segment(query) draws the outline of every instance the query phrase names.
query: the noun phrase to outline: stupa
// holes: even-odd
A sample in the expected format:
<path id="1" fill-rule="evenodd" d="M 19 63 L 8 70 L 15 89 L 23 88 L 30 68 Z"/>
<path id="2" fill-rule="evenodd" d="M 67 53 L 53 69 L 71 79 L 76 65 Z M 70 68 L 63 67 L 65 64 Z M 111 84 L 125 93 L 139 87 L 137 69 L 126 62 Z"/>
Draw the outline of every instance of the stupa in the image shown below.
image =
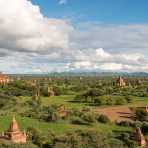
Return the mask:
<path id="1" fill-rule="evenodd" d="M 2 138 L 6 140 L 9 140 L 14 143 L 26 143 L 26 133 L 25 132 L 21 132 L 18 126 L 18 124 L 15 118 L 15 116 L 13 116 L 12 123 L 11 121 L 10 126 L 8 130 L 2 134 L 0 138 Z"/>

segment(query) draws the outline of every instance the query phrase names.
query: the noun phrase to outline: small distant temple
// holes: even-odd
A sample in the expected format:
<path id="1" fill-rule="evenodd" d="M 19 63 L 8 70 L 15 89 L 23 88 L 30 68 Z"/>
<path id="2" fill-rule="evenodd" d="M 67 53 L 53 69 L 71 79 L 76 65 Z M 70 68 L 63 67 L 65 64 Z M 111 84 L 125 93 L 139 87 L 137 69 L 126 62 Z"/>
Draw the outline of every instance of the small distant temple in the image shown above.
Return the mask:
<path id="1" fill-rule="evenodd" d="M 145 110 L 148 114 L 148 106 L 145 106 Z"/>
<path id="2" fill-rule="evenodd" d="M 64 105 L 62 103 L 58 108 L 57 112 L 59 116 L 59 117 L 63 118 L 67 117 L 68 113 L 66 110 Z"/>
<path id="3" fill-rule="evenodd" d="M 52 88 L 50 87 L 48 87 L 48 96 L 50 97 L 55 96 L 55 94 Z"/>
<path id="4" fill-rule="evenodd" d="M 123 78 L 121 76 L 117 79 L 116 84 L 118 87 L 122 87 L 126 86 L 126 84 Z"/>
<path id="5" fill-rule="evenodd" d="M 143 110 L 148 113 L 148 106 L 146 105 L 147 106 L 137 107 Z"/>
<path id="6" fill-rule="evenodd" d="M 144 135 L 142 133 L 140 128 L 139 127 L 137 128 L 136 129 L 134 133 L 134 139 L 138 144 L 139 146 L 144 147 L 146 145 L 146 141 Z"/>
<path id="7" fill-rule="evenodd" d="M 15 118 L 15 116 L 14 116 L 11 123 L 10 124 L 10 125 L 9 129 L 5 132 L 2 133 L 0 137 L 0 139 L 8 140 L 14 143 L 26 143 L 26 133 L 25 132 L 21 132 L 18 126 L 17 122 Z"/>
<path id="8" fill-rule="evenodd" d="M 4 74 L 0 73 L 0 85 L 4 85 L 10 82 L 11 81 L 10 77 Z"/>

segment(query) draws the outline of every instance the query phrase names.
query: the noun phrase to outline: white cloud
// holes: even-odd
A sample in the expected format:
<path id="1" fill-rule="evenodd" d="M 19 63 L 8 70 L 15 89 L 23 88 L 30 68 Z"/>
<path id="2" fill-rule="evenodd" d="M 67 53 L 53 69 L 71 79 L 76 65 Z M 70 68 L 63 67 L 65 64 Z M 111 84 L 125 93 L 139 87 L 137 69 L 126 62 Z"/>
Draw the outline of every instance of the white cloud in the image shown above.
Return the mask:
<path id="1" fill-rule="evenodd" d="M 83 31 L 75 28 L 64 20 L 58 19 L 51 19 L 43 16 L 41 12 L 39 7 L 32 4 L 31 1 L 25 0 L 0 0 L 0 67 L 0 71 L 10 72 L 15 73 L 19 72 L 23 73 L 40 72 L 61 71 L 74 70 L 95 70 L 100 71 L 104 70 L 117 71 L 148 71 L 148 44 L 147 40 L 148 32 L 148 24 L 138 25 L 109 25 L 91 24 L 87 25 L 81 24 L 81 28 L 83 28 Z M 60 1 L 61 4 L 67 2 L 65 1 Z"/>
<path id="2" fill-rule="evenodd" d="M 148 32 L 148 24 L 139 24 L 117 25 L 111 25 L 93 24 L 94 23 L 87 25 L 81 25 L 80 30 L 76 30 L 72 33 L 71 42 L 71 46 L 72 44 L 73 48 L 86 49 L 90 48 L 90 47 L 95 49 L 100 47 L 114 52 L 122 52 L 126 51 L 131 52 L 147 52 L 148 50 L 148 44 L 147 40 Z"/>
<path id="3" fill-rule="evenodd" d="M 59 5 L 62 5 L 67 4 L 67 0 L 59 0 Z"/>
<path id="4" fill-rule="evenodd" d="M 89 61 L 82 61 L 78 62 L 75 62 L 71 64 L 66 65 L 69 66 L 71 66 L 69 67 L 76 69 L 74 68 L 78 69 L 83 68 L 88 68 L 89 69 L 92 65 L 93 64 Z"/>
<path id="5" fill-rule="evenodd" d="M 135 72 L 140 71 L 145 72 L 143 71 L 148 71 L 148 58 L 142 54 L 140 53 L 111 53 L 110 51 L 110 53 L 101 48 L 97 49 L 92 49 L 82 50 L 85 52 L 81 52 L 81 55 L 79 59 L 78 52 L 76 52 L 74 57 L 77 57 L 76 61 L 74 61 L 68 64 L 69 69 L 86 70 L 90 70 L 109 71 L 128 71 Z M 81 58 L 82 57 L 84 58 Z"/>
<path id="6" fill-rule="evenodd" d="M 42 15 L 38 6 L 33 5 L 30 1 L 26 0 L 12 0 L 14 1 L 6 0 L 1 0 L 0 3 L 0 34 L 1 34 L 0 38 L 0 42 L 1 48 L 11 49 L 18 50 L 40 51 L 48 50 L 52 48 L 66 48 L 68 47 L 69 39 L 69 31 L 72 29 L 70 25 L 68 25 L 65 21 L 56 19 L 51 19 L 47 18 Z"/>
<path id="7" fill-rule="evenodd" d="M 96 49 L 95 53 L 96 51 L 96 56 L 98 56 L 100 58 L 106 59 L 111 58 L 111 55 L 103 50 L 103 48 L 98 48 L 100 49 Z"/>

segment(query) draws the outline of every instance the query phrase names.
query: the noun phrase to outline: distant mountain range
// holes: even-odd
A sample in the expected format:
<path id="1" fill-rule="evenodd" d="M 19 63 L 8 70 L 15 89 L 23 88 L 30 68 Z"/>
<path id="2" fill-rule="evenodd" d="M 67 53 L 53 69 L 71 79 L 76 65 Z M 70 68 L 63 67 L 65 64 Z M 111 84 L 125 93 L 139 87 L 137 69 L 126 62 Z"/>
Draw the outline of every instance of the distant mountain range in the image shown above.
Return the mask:
<path id="1" fill-rule="evenodd" d="M 37 77 L 41 77 L 44 76 L 42 77 L 53 76 L 128 76 L 143 77 L 148 77 L 148 73 L 144 72 L 132 72 L 134 73 L 126 72 L 81 72 L 71 71 L 69 72 L 55 72 L 43 74 L 8 74 L 11 76 L 15 76 L 13 77 L 20 76 L 26 76 L 30 77 L 33 76 Z"/>
<path id="2" fill-rule="evenodd" d="M 51 76 L 135 76 L 148 77 L 148 73 L 142 72 L 136 72 L 132 73 L 124 72 L 61 72 L 57 73 L 59 72 L 56 72 L 48 74 Z"/>

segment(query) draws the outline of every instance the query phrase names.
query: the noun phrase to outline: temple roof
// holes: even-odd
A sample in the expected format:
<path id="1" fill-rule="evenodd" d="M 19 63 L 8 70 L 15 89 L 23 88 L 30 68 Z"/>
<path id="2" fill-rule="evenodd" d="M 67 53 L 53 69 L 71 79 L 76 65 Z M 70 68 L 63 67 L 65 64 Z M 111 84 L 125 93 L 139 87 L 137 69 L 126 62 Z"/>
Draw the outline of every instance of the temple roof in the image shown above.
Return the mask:
<path id="1" fill-rule="evenodd" d="M 9 131 L 10 132 L 14 132 L 19 131 L 19 129 L 15 116 L 13 116 L 13 118 L 10 124 Z"/>
<path id="2" fill-rule="evenodd" d="M 136 136 L 137 140 L 141 140 L 145 138 L 144 137 L 142 133 L 140 128 L 138 128 L 140 127 L 136 128 Z"/>

